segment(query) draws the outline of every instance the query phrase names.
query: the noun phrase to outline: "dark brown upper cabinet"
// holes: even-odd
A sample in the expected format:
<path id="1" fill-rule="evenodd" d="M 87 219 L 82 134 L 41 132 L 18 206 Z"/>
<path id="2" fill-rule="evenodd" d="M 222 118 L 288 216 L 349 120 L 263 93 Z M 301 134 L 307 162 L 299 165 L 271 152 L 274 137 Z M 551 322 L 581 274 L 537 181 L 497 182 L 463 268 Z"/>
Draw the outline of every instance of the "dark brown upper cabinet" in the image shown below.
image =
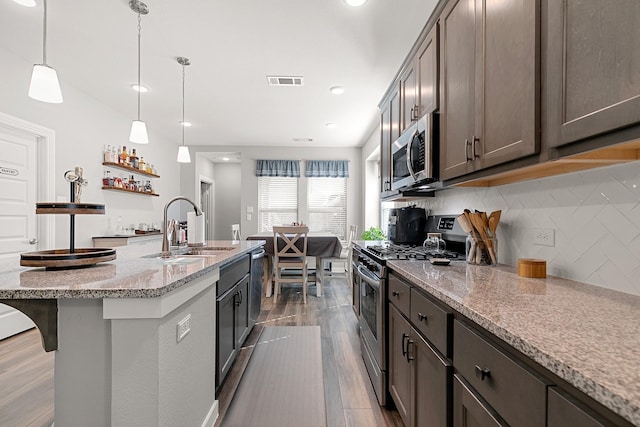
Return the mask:
<path id="1" fill-rule="evenodd" d="M 451 0 L 445 7 L 440 17 L 440 162 L 441 179 L 450 179 L 537 153 L 540 149 L 539 138 L 539 76 L 540 4 L 538 0 L 516 0 L 508 2 L 487 2 L 483 0 Z"/>
<path id="2" fill-rule="evenodd" d="M 557 147 L 640 123 L 640 51 L 638 44 L 640 37 L 640 3 L 636 0 L 617 0 L 613 2 L 594 0 L 559 0 L 548 2 L 545 18 L 547 23 L 547 38 L 545 46 L 547 56 L 546 69 L 546 112 L 549 124 L 547 144 L 551 147 Z"/>

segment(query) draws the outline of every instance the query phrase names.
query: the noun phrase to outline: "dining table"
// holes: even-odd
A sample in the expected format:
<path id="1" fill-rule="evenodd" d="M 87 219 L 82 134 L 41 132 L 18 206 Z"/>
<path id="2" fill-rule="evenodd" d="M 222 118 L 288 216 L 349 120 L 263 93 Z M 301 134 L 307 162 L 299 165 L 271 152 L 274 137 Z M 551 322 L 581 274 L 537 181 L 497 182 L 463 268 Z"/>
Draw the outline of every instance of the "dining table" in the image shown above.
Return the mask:
<path id="1" fill-rule="evenodd" d="M 307 236 L 307 257 L 315 257 L 316 265 L 315 277 L 316 289 L 316 296 L 322 296 L 323 290 L 324 275 L 323 258 L 339 258 L 342 251 L 342 244 L 338 236 L 329 232 L 317 231 L 319 232 L 309 232 Z M 245 240 L 263 240 L 266 242 L 264 246 L 265 254 L 266 266 L 263 270 L 263 284 L 265 288 L 265 296 L 270 297 L 273 291 L 273 267 L 274 245 L 274 233 L 268 232 L 261 232 L 247 236 Z"/>

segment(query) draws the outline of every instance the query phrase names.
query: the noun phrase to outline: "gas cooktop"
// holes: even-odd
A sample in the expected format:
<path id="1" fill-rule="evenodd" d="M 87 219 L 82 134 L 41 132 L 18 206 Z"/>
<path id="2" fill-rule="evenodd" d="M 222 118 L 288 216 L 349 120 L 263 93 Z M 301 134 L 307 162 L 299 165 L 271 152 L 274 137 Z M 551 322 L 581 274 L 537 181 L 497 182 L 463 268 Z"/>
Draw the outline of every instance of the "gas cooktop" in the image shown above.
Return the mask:
<path id="1" fill-rule="evenodd" d="M 420 246 L 403 245 L 389 243 L 391 244 L 385 244 L 372 246 L 368 246 L 366 250 L 377 258 L 384 260 L 427 260 L 433 258 L 445 258 L 454 260 L 459 259 L 464 259 L 464 255 L 451 251 L 444 250 L 446 251 L 437 252 L 428 250 Z"/>

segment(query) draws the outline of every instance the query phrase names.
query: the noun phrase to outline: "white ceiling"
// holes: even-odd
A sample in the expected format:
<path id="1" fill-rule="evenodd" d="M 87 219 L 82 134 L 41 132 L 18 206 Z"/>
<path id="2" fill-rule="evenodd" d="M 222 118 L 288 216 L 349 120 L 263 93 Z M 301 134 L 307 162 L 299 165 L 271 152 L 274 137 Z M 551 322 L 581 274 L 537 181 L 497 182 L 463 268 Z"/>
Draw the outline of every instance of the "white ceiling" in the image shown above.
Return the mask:
<path id="1" fill-rule="evenodd" d="M 348 6 L 340 0 L 145 0 L 151 12 L 142 18 L 142 83 L 151 90 L 142 96 L 141 119 L 147 123 L 152 143 L 154 135 L 179 143 L 181 136 L 181 67 L 174 58 L 188 56 L 192 65 L 186 68 L 186 120 L 194 124 L 186 130 L 186 145 L 240 145 L 353 147 L 362 145 L 379 121 L 377 105 L 435 6 L 437 0 L 370 0 L 358 9 Z M 128 0 L 48 0 L 48 63 L 58 71 L 64 96 L 65 87 L 71 85 L 132 119 L 136 117 L 136 93 L 128 86 L 137 80 L 137 15 L 128 7 Z M 0 0 L 0 45 L 29 63 L 42 62 L 42 1 L 34 8 L 25 8 L 9 0 Z M 304 76 L 304 87 L 268 87 L 266 75 L 287 75 Z M 330 94 L 329 88 L 336 85 L 344 86 L 346 92 L 339 96 Z M 292 138 L 313 138 L 313 142 L 294 142 Z M 327 122 L 337 123 L 335 130 L 324 127 Z"/>

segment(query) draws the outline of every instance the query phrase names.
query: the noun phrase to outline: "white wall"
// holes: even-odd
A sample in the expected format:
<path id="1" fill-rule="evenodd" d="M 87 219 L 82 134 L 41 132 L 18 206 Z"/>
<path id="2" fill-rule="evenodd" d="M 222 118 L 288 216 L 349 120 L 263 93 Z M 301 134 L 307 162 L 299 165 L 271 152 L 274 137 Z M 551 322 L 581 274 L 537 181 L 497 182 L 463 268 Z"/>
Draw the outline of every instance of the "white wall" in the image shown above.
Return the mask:
<path id="1" fill-rule="evenodd" d="M 2 67 L 2 77 L 0 81 L 0 112 L 55 130 L 56 149 L 55 174 L 49 178 L 55 181 L 55 192 L 58 198 L 69 201 L 69 185 L 63 178 L 64 172 L 78 166 L 83 167 L 85 176 L 89 181 L 89 185 L 83 189 L 82 202 L 105 204 L 107 215 L 76 215 L 76 247 L 92 247 L 91 237 L 106 234 L 109 222 L 115 227 L 118 216 L 122 217 L 124 224 L 162 222 L 162 208 L 167 200 L 179 194 L 180 181 L 175 159 L 177 146 L 154 132 L 153 123 L 147 123 L 151 142 L 148 146 L 135 144 L 138 153 L 155 166 L 161 178 L 152 180 L 159 197 L 154 197 L 105 191 L 101 190 L 101 180 L 103 175 L 102 152 L 106 144 L 131 147 L 128 138 L 132 117 L 127 117 L 79 91 L 74 88 L 71 82 L 60 80 L 65 102 L 61 104 L 48 104 L 33 100 L 27 96 L 32 65 L 17 58 L 5 49 L 0 48 L 0 63 Z M 57 215 L 55 220 L 56 228 L 55 248 L 67 248 L 69 244 L 69 216 Z"/>
<path id="2" fill-rule="evenodd" d="M 240 163 L 216 163 L 215 168 L 215 182 L 217 183 L 214 202 L 215 208 L 214 238 L 220 240 L 228 240 L 232 239 L 231 224 L 240 224 L 241 218 L 241 196 L 242 192 L 241 181 L 241 170 Z M 246 235 L 241 229 L 241 234 Z"/>
<path id="3" fill-rule="evenodd" d="M 242 236 L 246 236 L 258 232 L 257 211 L 258 185 L 255 173 L 255 159 L 301 160 L 348 160 L 350 176 L 347 180 L 347 224 L 359 224 L 362 207 L 362 181 L 361 148 L 286 147 L 232 146 L 196 146 L 191 148 L 194 157 L 194 151 L 205 152 L 239 152 L 241 159 L 240 167 L 241 181 L 240 211 Z M 183 166 L 182 173 L 183 173 L 182 188 L 183 193 L 194 192 L 193 188 L 197 172 L 195 167 L 190 171 L 191 175 L 186 174 L 188 169 Z M 245 214 L 247 205 L 253 207 L 254 211 L 251 222 L 247 220 Z M 216 192 L 220 191 L 220 187 L 225 183 L 216 182 Z"/>
<path id="4" fill-rule="evenodd" d="M 364 208 L 361 223 L 363 226 L 358 228 L 358 237 L 365 230 L 371 227 L 380 227 L 380 205 L 381 207 L 380 192 L 379 161 L 380 157 L 380 127 L 378 126 L 372 132 L 365 143 L 362 147 L 361 159 L 363 167 L 364 178 L 363 182 L 362 201 Z"/>
<path id="5" fill-rule="evenodd" d="M 640 162 L 626 164 L 490 188 L 456 188 L 438 192 L 435 198 L 425 199 L 419 205 L 431 210 L 431 214 L 457 214 L 466 209 L 485 211 L 502 210 L 502 218 L 497 232 L 500 262 L 516 266 L 518 258 L 527 257 L 546 259 L 548 274 L 575 280 L 640 296 L 640 197 Z M 533 245 L 534 234 L 538 228 L 551 228 L 555 230 L 555 247 Z"/>

